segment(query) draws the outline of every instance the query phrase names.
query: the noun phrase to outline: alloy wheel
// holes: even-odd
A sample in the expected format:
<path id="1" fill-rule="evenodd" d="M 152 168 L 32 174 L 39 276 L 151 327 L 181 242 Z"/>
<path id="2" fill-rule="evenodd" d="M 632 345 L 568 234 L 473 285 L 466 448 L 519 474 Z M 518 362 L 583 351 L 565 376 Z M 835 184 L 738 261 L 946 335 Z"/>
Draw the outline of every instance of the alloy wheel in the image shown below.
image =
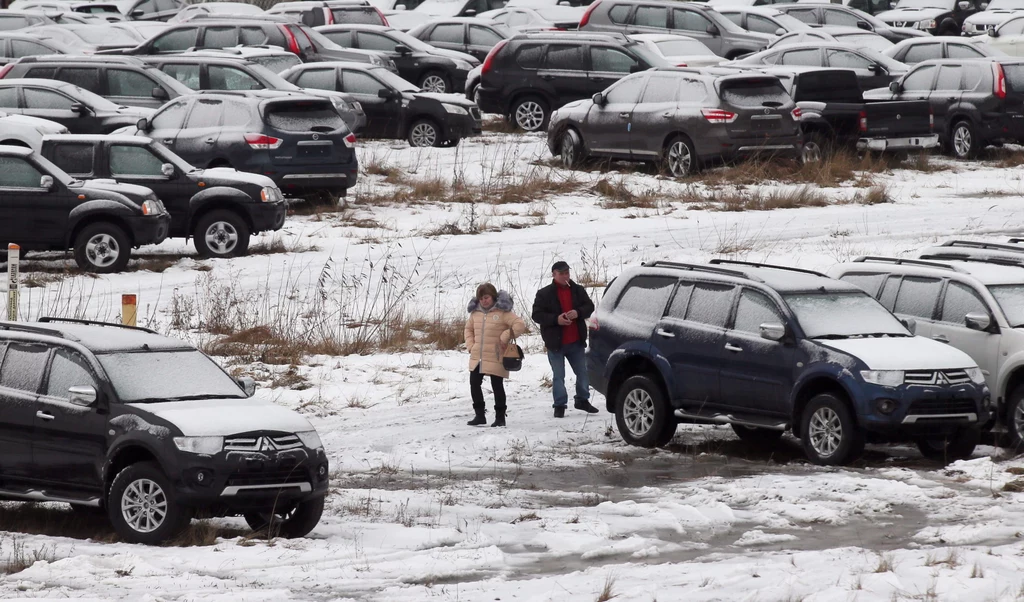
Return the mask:
<path id="1" fill-rule="evenodd" d="M 428 75 L 421 83 L 421 89 L 426 92 L 437 93 L 447 93 L 447 85 L 445 81 L 441 76 L 435 75 Z"/>
<path id="2" fill-rule="evenodd" d="M 561 145 L 561 156 L 563 167 L 570 168 L 574 167 L 576 160 L 576 148 L 574 136 L 569 132 L 563 134 Z"/>
<path id="3" fill-rule="evenodd" d="M 140 533 L 149 533 L 156 530 L 163 524 L 168 512 L 168 499 L 160 485 L 149 479 L 137 479 L 128 485 L 121 497 L 121 510 L 124 520 L 131 528 Z"/>
<path id="4" fill-rule="evenodd" d="M 414 146 L 421 147 L 431 147 L 436 143 L 437 137 L 437 132 L 435 127 L 428 123 L 419 123 L 414 126 L 410 136 Z"/>
<path id="5" fill-rule="evenodd" d="M 973 142 L 971 132 L 966 124 L 959 124 L 954 131 L 953 138 L 954 151 L 958 157 L 966 157 L 971 151 Z"/>
<path id="6" fill-rule="evenodd" d="M 822 161 L 822 151 L 821 147 L 817 142 L 812 140 L 805 143 L 802 150 L 802 163 L 816 163 Z"/>
<path id="7" fill-rule="evenodd" d="M 689 175 L 692 163 L 692 156 L 688 147 L 683 141 L 677 139 L 670 147 L 668 153 L 668 164 L 671 174 L 676 177 L 683 177 Z"/>
<path id="8" fill-rule="evenodd" d="M 529 100 L 519 104 L 516 109 L 515 118 L 517 125 L 522 129 L 528 131 L 535 131 L 540 129 L 543 124 L 544 118 L 544 108 L 535 101 Z"/>
<path id="9" fill-rule="evenodd" d="M 212 223 L 207 229 L 204 238 L 209 249 L 219 255 L 226 255 L 231 253 L 237 246 L 239 237 L 236 229 L 231 223 L 224 221 L 218 221 Z"/>
<path id="10" fill-rule="evenodd" d="M 638 388 L 630 391 L 626 396 L 623 403 L 623 417 L 627 428 L 632 436 L 639 438 L 647 434 L 653 425 L 655 408 L 653 399 L 647 391 Z"/>
<path id="11" fill-rule="evenodd" d="M 812 447 L 819 456 L 827 458 L 835 454 L 842 442 L 843 432 L 840 418 L 834 410 L 828 407 L 822 407 L 817 409 L 811 417 L 808 428 L 808 436 Z"/>
<path id="12" fill-rule="evenodd" d="M 98 233 L 89 239 L 85 246 L 86 257 L 90 263 L 99 268 L 105 268 L 115 263 L 121 252 L 119 245 L 116 239 L 109 234 L 103 233 Z"/>
<path id="13" fill-rule="evenodd" d="M 1024 403 L 1018 403 L 1014 411 L 1012 427 L 1015 429 L 1015 433 L 1018 439 L 1024 440 Z"/>

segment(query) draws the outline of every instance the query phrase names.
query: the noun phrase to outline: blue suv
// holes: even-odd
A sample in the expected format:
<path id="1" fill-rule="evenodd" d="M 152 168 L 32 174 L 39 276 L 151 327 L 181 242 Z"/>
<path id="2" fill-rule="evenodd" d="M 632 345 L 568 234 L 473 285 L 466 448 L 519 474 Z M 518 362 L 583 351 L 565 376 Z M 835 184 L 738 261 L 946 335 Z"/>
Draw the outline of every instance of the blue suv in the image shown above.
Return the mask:
<path id="1" fill-rule="evenodd" d="M 968 355 L 945 344 L 912 335 L 904 324 L 859 288 L 815 272 L 786 267 L 716 259 L 706 266 L 658 261 L 627 270 L 608 285 L 599 308 L 591 319 L 591 341 L 587 362 L 592 384 L 607 398 L 607 411 L 615 413 L 619 432 L 627 443 L 647 447 L 662 446 L 673 438 L 677 424 L 731 424 L 739 438 L 759 445 L 774 442 L 788 429 L 801 439 L 806 455 L 816 464 L 841 465 L 858 458 L 866 442 L 915 441 L 924 456 L 944 462 L 971 456 L 992 404 L 983 373 Z"/>

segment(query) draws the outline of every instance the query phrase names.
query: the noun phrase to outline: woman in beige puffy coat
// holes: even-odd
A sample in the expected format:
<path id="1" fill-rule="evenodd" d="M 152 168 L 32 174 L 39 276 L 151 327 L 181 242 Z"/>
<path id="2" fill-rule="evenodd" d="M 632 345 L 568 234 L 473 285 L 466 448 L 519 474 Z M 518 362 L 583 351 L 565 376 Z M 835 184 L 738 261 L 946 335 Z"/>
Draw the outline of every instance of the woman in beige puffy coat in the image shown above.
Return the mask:
<path id="1" fill-rule="evenodd" d="M 503 366 L 502 357 L 511 339 L 528 331 L 525 322 L 513 312 L 513 302 L 511 296 L 505 291 L 498 292 L 492 284 L 486 282 L 477 288 L 476 295 L 468 304 L 469 315 L 464 330 L 466 345 L 470 355 L 469 365 L 471 394 L 475 416 L 468 424 L 474 426 L 486 424 L 484 399 L 482 389 L 483 375 L 489 375 L 495 399 L 495 419 L 491 427 L 505 426 L 506 398 L 502 380 L 508 377 L 508 372 Z"/>

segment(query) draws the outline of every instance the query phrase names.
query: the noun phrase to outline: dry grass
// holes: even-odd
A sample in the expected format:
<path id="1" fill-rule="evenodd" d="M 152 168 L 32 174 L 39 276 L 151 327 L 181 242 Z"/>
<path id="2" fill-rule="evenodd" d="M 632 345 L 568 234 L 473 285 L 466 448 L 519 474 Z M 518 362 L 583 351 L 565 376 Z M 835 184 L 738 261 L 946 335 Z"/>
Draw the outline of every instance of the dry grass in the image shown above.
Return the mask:
<path id="1" fill-rule="evenodd" d="M 285 239 L 279 236 L 274 236 L 268 241 L 262 241 L 249 247 L 248 255 L 265 255 L 291 253 L 300 253 L 317 250 L 317 246 L 311 241 L 299 239 Z"/>
<path id="2" fill-rule="evenodd" d="M 496 119 L 485 119 L 482 124 L 482 130 L 485 132 L 508 134 L 522 133 L 514 123 L 504 118 L 498 118 Z"/>
<path id="3" fill-rule="evenodd" d="M 608 576 L 601 591 L 596 599 L 596 602 L 607 602 L 618 596 L 614 592 L 615 578 Z"/>
<path id="4" fill-rule="evenodd" d="M 594 193 L 602 197 L 601 207 L 608 209 L 654 209 L 658 207 L 658 201 L 657 196 L 653 190 L 646 190 L 639 194 L 632 192 L 627 185 L 624 176 L 613 182 L 605 178 L 600 179 L 591 189 Z"/>
<path id="5" fill-rule="evenodd" d="M 810 185 L 804 185 L 796 188 L 763 190 L 748 192 L 739 191 L 721 194 L 710 195 L 708 208 L 719 211 L 741 212 L 754 210 L 759 211 L 778 209 L 789 209 L 803 207 L 820 207 L 828 204 L 827 196 Z"/>
<path id="6" fill-rule="evenodd" d="M 879 560 L 878 564 L 874 570 L 875 573 L 880 573 L 893 572 L 895 566 L 894 557 L 890 554 L 879 554 Z"/>
<path id="7" fill-rule="evenodd" d="M 989 156 L 996 161 L 996 166 L 1002 168 L 1012 168 L 1024 165 L 1024 152 L 1002 148 L 996 148 L 989 151 Z"/>
<path id="8" fill-rule="evenodd" d="M 580 184 L 573 175 L 563 176 L 554 170 L 545 168 L 535 168 L 523 173 L 513 173 L 505 176 L 489 178 L 483 183 L 470 185 L 458 178 L 451 180 L 437 176 L 414 178 L 396 170 L 384 179 L 388 186 L 359 193 L 355 197 L 355 204 L 366 206 L 393 205 L 412 205 L 426 203 L 475 203 L 496 205 L 514 203 L 532 203 L 552 195 L 563 194 L 579 190 Z"/>
<path id="9" fill-rule="evenodd" d="M 1018 478 L 1004 484 L 1002 490 L 1008 492 L 1024 492 L 1024 478 Z"/>

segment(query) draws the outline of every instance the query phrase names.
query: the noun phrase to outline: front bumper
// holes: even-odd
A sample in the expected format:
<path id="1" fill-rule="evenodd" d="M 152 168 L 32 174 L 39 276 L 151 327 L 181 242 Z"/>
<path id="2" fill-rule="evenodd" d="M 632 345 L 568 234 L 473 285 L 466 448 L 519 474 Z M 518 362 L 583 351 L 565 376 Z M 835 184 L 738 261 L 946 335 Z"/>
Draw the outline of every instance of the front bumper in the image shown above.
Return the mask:
<path id="1" fill-rule="evenodd" d="M 857 141 L 857 149 L 862 151 L 867 150 L 879 152 L 890 151 L 930 149 L 939 146 L 939 137 L 937 133 L 932 135 L 922 136 L 891 138 L 863 138 Z"/>
<path id="2" fill-rule="evenodd" d="M 252 227 L 253 233 L 275 230 L 279 230 L 283 225 L 285 220 L 287 207 L 286 202 L 282 201 L 271 203 L 253 203 L 246 206 Z"/>
<path id="3" fill-rule="evenodd" d="M 459 139 L 471 136 L 477 136 L 482 134 L 482 122 L 479 116 L 479 112 L 477 109 L 476 116 L 470 115 L 459 115 L 449 114 L 449 119 L 446 125 L 446 135 L 449 140 Z"/>
<path id="4" fill-rule="evenodd" d="M 857 409 L 859 422 L 868 431 L 889 436 L 907 436 L 948 433 L 964 427 L 979 428 L 989 421 L 993 402 L 986 386 L 970 384 L 947 386 L 902 385 L 898 387 L 885 387 L 876 385 L 864 384 L 862 388 L 863 397 Z M 887 399 L 895 403 L 895 410 L 885 415 L 878 409 Z"/>
<path id="5" fill-rule="evenodd" d="M 158 244 L 164 241 L 168 237 L 171 221 L 171 215 L 165 212 L 163 214 L 151 216 L 132 216 L 125 219 L 130 230 L 129 234 L 131 238 L 133 246 L 138 246 L 150 244 Z"/>
<path id="6" fill-rule="evenodd" d="M 326 191 L 332 194 L 344 195 L 347 189 L 355 185 L 357 179 L 358 165 L 353 152 L 353 159 L 347 163 L 328 163 L 316 165 L 298 165 L 292 166 L 270 165 L 260 165 L 258 173 L 262 173 L 270 177 L 286 196 L 321 191 Z"/>

